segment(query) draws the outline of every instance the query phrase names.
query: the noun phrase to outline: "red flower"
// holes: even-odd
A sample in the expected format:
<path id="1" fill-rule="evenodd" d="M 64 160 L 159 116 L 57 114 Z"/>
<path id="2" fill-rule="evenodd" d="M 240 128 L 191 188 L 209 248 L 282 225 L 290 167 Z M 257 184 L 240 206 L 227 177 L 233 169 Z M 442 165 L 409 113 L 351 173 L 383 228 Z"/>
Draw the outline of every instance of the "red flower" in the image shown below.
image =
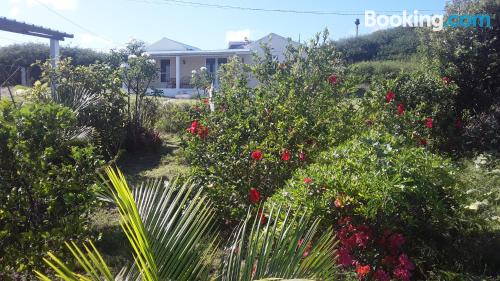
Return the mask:
<path id="1" fill-rule="evenodd" d="M 340 248 L 338 251 L 338 258 L 337 263 L 342 266 L 347 267 L 353 265 L 354 260 L 348 249 L 344 247 L 340 247 Z"/>
<path id="2" fill-rule="evenodd" d="M 203 100 L 202 98 L 202 102 L 207 105 L 209 104 L 209 99 L 208 98 L 204 98 Z"/>
<path id="3" fill-rule="evenodd" d="M 399 115 L 403 115 L 405 110 L 404 107 L 403 103 L 399 103 L 397 106 L 397 111 Z"/>
<path id="4" fill-rule="evenodd" d="M 208 135 L 208 127 L 202 126 L 204 125 L 199 125 L 198 134 L 198 136 L 202 139 L 206 138 Z"/>
<path id="5" fill-rule="evenodd" d="M 400 267 L 396 267 L 393 272 L 394 277 L 400 280 L 405 281 L 409 281 L 411 277 L 411 272 L 408 270 Z"/>
<path id="6" fill-rule="evenodd" d="M 451 83 L 451 79 L 448 77 L 446 76 L 442 78 L 443 83 L 447 85 L 449 85 Z"/>
<path id="7" fill-rule="evenodd" d="M 392 252 L 396 252 L 399 251 L 402 246 L 405 242 L 405 240 L 404 236 L 398 233 L 393 233 L 389 238 L 389 246 Z"/>
<path id="8" fill-rule="evenodd" d="M 191 123 L 191 127 L 187 129 L 192 135 L 196 134 L 198 127 L 198 122 L 199 121 L 195 120 Z"/>
<path id="9" fill-rule="evenodd" d="M 381 269 L 378 269 L 374 274 L 374 276 L 375 280 L 382 281 L 390 281 L 390 275 L 388 273 Z"/>
<path id="10" fill-rule="evenodd" d="M 338 84 L 338 79 L 336 75 L 334 74 L 333 74 L 329 76 L 328 80 L 331 85 L 334 85 Z"/>
<path id="11" fill-rule="evenodd" d="M 425 126 L 428 128 L 433 128 L 433 121 L 432 117 L 427 117 L 426 120 Z"/>
<path id="12" fill-rule="evenodd" d="M 300 161 L 305 161 L 306 160 L 306 156 L 304 152 L 300 152 L 298 156 L 298 157 Z"/>
<path id="13" fill-rule="evenodd" d="M 251 153 L 251 157 L 255 160 L 258 161 L 262 160 L 263 154 L 261 151 L 262 150 L 255 150 Z"/>
<path id="14" fill-rule="evenodd" d="M 291 154 L 289 150 L 285 149 L 282 153 L 281 155 L 281 159 L 284 161 L 289 161 L 291 156 Z"/>
<path id="15" fill-rule="evenodd" d="M 358 276 L 359 279 L 361 279 L 365 277 L 370 273 L 371 269 L 369 265 L 363 265 L 365 266 L 358 265 L 356 268 L 356 272 Z"/>
<path id="16" fill-rule="evenodd" d="M 262 225 L 266 224 L 267 220 L 267 219 L 263 213 L 261 208 L 260 210 L 259 208 L 258 215 L 260 219 L 260 221 Z"/>
<path id="17" fill-rule="evenodd" d="M 395 95 L 393 91 L 388 91 L 386 95 L 386 102 L 389 103 L 395 98 Z"/>
<path id="18" fill-rule="evenodd" d="M 313 180 L 311 178 L 307 177 L 305 177 L 303 181 L 305 184 L 309 184 L 312 183 Z"/>
<path id="19" fill-rule="evenodd" d="M 426 139 L 425 138 L 421 138 L 419 142 L 420 142 L 421 145 L 426 146 L 428 143 Z"/>
<path id="20" fill-rule="evenodd" d="M 463 128 L 463 124 L 461 120 L 460 119 L 456 119 L 455 123 L 455 127 L 457 130 L 461 130 Z"/>
<path id="21" fill-rule="evenodd" d="M 261 198 L 261 196 L 259 192 L 256 188 L 250 188 L 249 193 L 249 199 L 252 204 L 254 204 L 260 202 Z"/>

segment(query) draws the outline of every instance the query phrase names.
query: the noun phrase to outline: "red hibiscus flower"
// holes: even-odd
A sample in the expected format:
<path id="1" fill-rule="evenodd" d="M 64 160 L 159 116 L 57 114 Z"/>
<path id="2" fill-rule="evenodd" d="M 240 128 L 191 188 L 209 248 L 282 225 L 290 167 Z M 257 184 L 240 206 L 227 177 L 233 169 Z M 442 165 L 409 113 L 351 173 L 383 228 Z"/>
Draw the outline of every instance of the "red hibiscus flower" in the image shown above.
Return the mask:
<path id="1" fill-rule="evenodd" d="M 337 263 L 342 266 L 344 267 L 348 267 L 354 264 L 354 260 L 348 249 L 344 247 L 340 247 L 340 248 L 338 251 L 338 256 Z"/>
<path id="2" fill-rule="evenodd" d="M 338 79 L 336 75 L 334 74 L 333 74 L 329 76 L 328 80 L 331 85 L 334 85 L 338 84 Z"/>
<path id="3" fill-rule="evenodd" d="M 198 132 L 198 137 L 202 139 L 206 138 L 208 135 L 208 127 L 202 126 L 204 125 L 199 125 Z"/>
<path id="4" fill-rule="evenodd" d="M 448 77 L 446 76 L 442 78 L 443 83 L 447 85 L 449 85 L 451 83 L 451 79 Z"/>
<path id="5" fill-rule="evenodd" d="M 370 273 L 371 269 L 369 265 L 363 265 L 365 266 L 359 265 L 356 268 L 356 272 L 358 276 L 359 279 L 361 279 L 365 277 Z"/>
<path id="6" fill-rule="evenodd" d="M 374 278 L 379 281 L 390 281 L 390 275 L 388 273 L 381 269 L 378 269 L 374 274 Z"/>
<path id="7" fill-rule="evenodd" d="M 208 98 L 204 98 L 203 100 L 202 98 L 202 102 L 207 105 L 209 104 L 209 99 Z"/>
<path id="8" fill-rule="evenodd" d="M 251 154 L 252 159 L 257 160 L 255 161 L 259 161 L 262 160 L 263 154 L 261 151 L 262 150 L 254 150 Z"/>
<path id="9" fill-rule="evenodd" d="M 300 161 L 305 161 L 306 160 L 306 156 L 304 152 L 300 152 L 298 156 L 298 157 Z"/>
<path id="10" fill-rule="evenodd" d="M 427 117 L 426 120 L 425 126 L 428 128 L 433 128 L 433 121 L 432 117 Z"/>
<path id="11" fill-rule="evenodd" d="M 258 215 L 260 219 L 260 221 L 262 225 L 266 224 L 267 220 L 266 216 L 263 214 L 262 209 L 259 209 L 258 214 Z"/>
<path id="12" fill-rule="evenodd" d="M 305 177 L 303 181 L 305 184 L 309 184 L 312 183 L 313 180 L 309 177 Z"/>
<path id="13" fill-rule="evenodd" d="M 198 121 L 196 120 L 194 120 L 191 124 L 190 128 L 186 129 L 193 135 L 195 135 L 198 129 Z"/>
<path id="14" fill-rule="evenodd" d="M 421 138 L 419 142 L 420 142 L 421 145 L 426 146 L 428 144 L 427 139 L 423 138 Z"/>
<path id="15" fill-rule="evenodd" d="M 397 109 L 398 115 L 403 115 L 405 110 L 403 103 L 399 103 L 397 106 Z"/>
<path id="16" fill-rule="evenodd" d="M 289 161 L 291 156 L 291 154 L 289 150 L 285 149 L 282 153 L 281 155 L 281 159 L 284 161 Z"/>
<path id="17" fill-rule="evenodd" d="M 261 196 L 259 192 L 256 188 L 250 188 L 249 193 L 249 199 L 252 204 L 254 204 L 260 202 L 261 198 Z"/>
<path id="18" fill-rule="evenodd" d="M 389 103 L 395 98 L 395 95 L 393 91 L 388 91 L 386 95 L 386 102 Z"/>

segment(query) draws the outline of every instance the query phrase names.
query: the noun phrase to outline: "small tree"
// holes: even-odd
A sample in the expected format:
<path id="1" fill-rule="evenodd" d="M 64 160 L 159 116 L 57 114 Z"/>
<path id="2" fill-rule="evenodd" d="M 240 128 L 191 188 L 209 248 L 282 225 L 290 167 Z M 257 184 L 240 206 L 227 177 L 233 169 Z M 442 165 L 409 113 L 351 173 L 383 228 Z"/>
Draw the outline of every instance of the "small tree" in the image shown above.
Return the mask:
<path id="1" fill-rule="evenodd" d="M 202 67 L 198 70 L 200 71 L 194 70 L 192 70 L 191 83 L 193 87 L 197 90 L 198 96 L 199 97 L 201 96 L 200 91 L 201 90 L 203 91 L 203 95 L 206 96 L 211 86 L 213 79 L 212 75 L 209 73 L 206 67 Z"/>

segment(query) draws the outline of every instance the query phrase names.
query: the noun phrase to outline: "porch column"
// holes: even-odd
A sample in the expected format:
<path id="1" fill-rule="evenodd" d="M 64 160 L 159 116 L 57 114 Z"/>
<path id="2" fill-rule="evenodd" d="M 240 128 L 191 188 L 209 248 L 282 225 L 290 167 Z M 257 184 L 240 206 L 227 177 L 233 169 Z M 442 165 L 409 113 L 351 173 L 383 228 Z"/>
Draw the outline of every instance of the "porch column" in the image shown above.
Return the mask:
<path id="1" fill-rule="evenodd" d="M 59 40 L 54 39 L 50 39 L 50 55 L 51 63 L 53 67 L 57 67 L 58 60 L 59 58 Z"/>
<path id="2" fill-rule="evenodd" d="M 214 75 L 214 84 L 215 88 L 218 88 L 218 60 L 219 59 L 215 58 Z"/>
<path id="3" fill-rule="evenodd" d="M 180 68 L 180 56 L 176 56 L 176 90 L 179 90 L 180 88 L 180 80 L 181 76 L 180 78 L 181 73 Z"/>

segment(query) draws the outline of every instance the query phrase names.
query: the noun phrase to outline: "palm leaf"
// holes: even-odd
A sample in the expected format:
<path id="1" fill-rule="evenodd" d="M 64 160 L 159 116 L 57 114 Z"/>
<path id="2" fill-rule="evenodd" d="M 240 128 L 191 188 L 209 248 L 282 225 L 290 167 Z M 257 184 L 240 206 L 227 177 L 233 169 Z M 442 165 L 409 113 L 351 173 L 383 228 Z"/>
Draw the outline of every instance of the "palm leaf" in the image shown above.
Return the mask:
<path id="1" fill-rule="evenodd" d="M 319 280 L 333 280 L 336 275 L 335 256 L 335 242 L 333 230 L 328 230 L 317 239 L 319 220 L 315 220 L 310 225 L 308 218 L 304 216 L 300 217 L 291 215 L 290 211 L 283 212 L 280 208 L 272 207 L 269 211 L 269 216 L 264 224 L 262 217 L 263 210 L 254 216 L 249 212 L 246 218 L 235 232 L 229 252 L 222 265 L 221 281 L 278 280 L 294 278 L 301 278 Z M 279 217 L 284 217 L 284 221 L 280 221 Z"/>

